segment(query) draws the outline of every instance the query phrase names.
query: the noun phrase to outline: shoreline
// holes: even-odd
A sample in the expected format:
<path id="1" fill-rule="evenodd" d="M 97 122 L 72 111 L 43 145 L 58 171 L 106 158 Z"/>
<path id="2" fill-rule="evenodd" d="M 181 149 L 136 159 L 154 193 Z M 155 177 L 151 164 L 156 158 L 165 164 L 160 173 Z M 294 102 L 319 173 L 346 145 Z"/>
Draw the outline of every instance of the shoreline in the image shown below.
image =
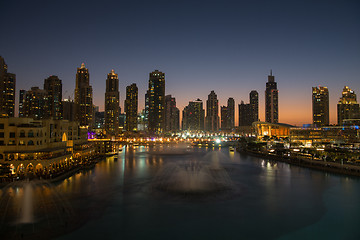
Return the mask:
<path id="1" fill-rule="evenodd" d="M 78 166 L 75 167 L 69 170 L 59 174 L 53 177 L 49 178 L 41 178 L 35 177 L 31 179 L 30 180 L 30 181 L 34 181 L 39 180 L 47 181 L 50 183 L 54 183 L 62 181 L 74 175 L 79 171 L 84 170 L 88 170 L 94 168 L 98 162 L 103 160 L 106 159 L 106 155 L 102 155 L 98 157 L 97 157 L 90 163 L 86 165 Z M 27 181 L 27 179 L 20 179 L 22 180 L 18 180 L 6 182 L 1 182 L 0 185 L 0 189 L 4 188 L 8 185 L 12 183 L 17 182 Z"/>
<path id="2" fill-rule="evenodd" d="M 307 159 L 303 157 L 297 156 L 281 156 L 273 154 L 270 154 L 254 151 L 242 149 L 237 148 L 236 151 L 240 153 L 249 154 L 247 155 L 265 158 L 271 160 L 288 163 L 289 164 L 298 166 L 330 173 L 334 173 L 349 176 L 353 176 L 360 177 L 360 166 L 347 164 L 342 164 L 328 161 L 328 162 Z"/>

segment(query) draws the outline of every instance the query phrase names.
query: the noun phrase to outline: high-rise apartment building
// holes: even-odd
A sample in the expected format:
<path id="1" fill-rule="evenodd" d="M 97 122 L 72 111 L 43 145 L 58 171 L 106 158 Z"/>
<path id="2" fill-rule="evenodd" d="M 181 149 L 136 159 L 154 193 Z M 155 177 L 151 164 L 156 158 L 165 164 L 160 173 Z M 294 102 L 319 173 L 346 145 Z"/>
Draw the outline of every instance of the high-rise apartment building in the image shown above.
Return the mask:
<path id="1" fill-rule="evenodd" d="M 242 101 L 240 102 L 242 103 L 238 105 L 239 109 L 239 126 L 251 126 L 253 122 L 255 122 L 259 120 L 259 116 L 258 109 L 259 109 L 258 104 L 259 103 L 258 98 L 258 92 L 254 90 L 252 90 L 249 95 L 250 104 L 246 104 Z"/>
<path id="2" fill-rule="evenodd" d="M 203 102 L 199 99 L 195 100 L 197 101 L 192 101 L 184 108 L 182 116 L 182 130 L 184 130 L 203 131 L 204 127 L 205 111 L 203 107 Z"/>
<path id="3" fill-rule="evenodd" d="M 62 108 L 62 82 L 58 77 L 53 75 L 44 80 L 44 89 L 47 93 L 47 97 L 48 103 L 47 109 L 48 113 L 46 115 L 50 118 L 54 119 L 55 120 L 61 120 L 63 111 Z"/>
<path id="4" fill-rule="evenodd" d="M 149 132 L 155 133 L 159 133 L 163 132 L 164 128 L 164 116 L 165 94 L 165 74 L 157 70 L 155 70 L 149 74 L 149 86 L 147 94 L 148 94 L 148 99 L 149 103 L 148 104 L 149 108 L 148 119 L 148 128 Z"/>
<path id="5" fill-rule="evenodd" d="M 278 108 L 278 96 L 277 83 L 275 82 L 275 78 L 272 74 L 272 70 L 268 76 L 268 82 L 266 83 L 265 98 L 265 118 L 266 122 L 273 123 L 278 123 L 278 113 L 279 115 Z"/>
<path id="6" fill-rule="evenodd" d="M 3 58 L 0 55 L 0 116 L 3 116 L 14 117 L 15 113 L 15 97 L 16 79 L 16 75 L 11 73 L 6 72 L 8 69 L 6 64 Z"/>
<path id="7" fill-rule="evenodd" d="M 62 115 L 64 120 L 73 121 L 75 121 L 75 104 L 73 100 L 69 99 L 65 99 L 62 101 L 62 105 L 63 113 Z"/>
<path id="8" fill-rule="evenodd" d="M 125 127 L 127 131 L 137 131 L 138 129 L 138 88 L 135 83 L 134 83 L 129 86 L 127 86 L 126 90 L 125 111 L 126 114 Z"/>
<path id="9" fill-rule="evenodd" d="M 352 90 L 347 86 L 345 86 L 342 92 L 342 96 L 339 101 L 337 105 L 338 125 L 342 125 L 343 124 L 343 120 L 348 119 L 359 119 L 360 117 L 360 108 L 358 103 L 357 102 L 357 98 L 355 92 Z"/>
<path id="10" fill-rule="evenodd" d="M 239 109 L 239 126 L 251 126 L 253 122 L 253 109 L 251 104 L 245 104 L 242 100 L 241 103 L 238 105 Z"/>
<path id="11" fill-rule="evenodd" d="M 329 88 L 320 86 L 318 87 L 313 87 L 312 90 L 312 99 L 313 119 L 313 125 L 317 127 L 325 126 L 329 125 L 329 94 L 328 89 Z"/>
<path id="12" fill-rule="evenodd" d="M 165 118 L 165 122 L 164 127 L 165 125 L 165 131 L 170 132 L 175 132 L 179 130 L 179 110 L 176 106 L 176 102 L 175 98 L 170 95 L 166 95 L 165 98 L 165 107 L 164 111 Z"/>
<path id="13" fill-rule="evenodd" d="M 105 128 L 106 134 L 112 136 L 118 134 L 119 128 L 119 83 L 118 74 L 116 74 L 113 69 L 107 76 L 106 82 L 105 103 Z"/>
<path id="14" fill-rule="evenodd" d="M 93 94 L 92 87 L 89 83 L 89 72 L 84 63 L 82 63 L 81 67 L 77 68 L 75 92 L 76 120 L 80 122 L 80 126 L 85 127 L 91 128 L 93 121 Z"/>
<path id="15" fill-rule="evenodd" d="M 206 116 L 206 130 L 209 131 L 218 131 L 219 127 L 219 115 L 218 113 L 219 109 L 217 96 L 214 91 L 210 91 L 212 92 L 208 95 L 208 99 L 206 103 L 207 107 Z"/>
<path id="16" fill-rule="evenodd" d="M 258 92 L 256 90 L 252 90 L 249 95 L 250 99 L 250 103 L 252 110 L 252 122 L 260 121 L 259 120 L 259 99 Z"/>
<path id="17" fill-rule="evenodd" d="M 23 107 L 24 117 L 26 117 L 33 118 L 38 120 L 41 119 L 45 119 L 49 118 L 49 112 L 48 107 L 49 105 L 48 100 L 48 96 L 47 91 L 43 90 L 44 89 L 39 89 L 39 87 L 32 87 L 31 90 L 26 91 L 24 103 Z"/>
<path id="18" fill-rule="evenodd" d="M 19 117 L 25 117 L 24 109 L 24 105 L 25 101 L 26 90 L 20 90 L 19 93 Z"/>
<path id="19" fill-rule="evenodd" d="M 234 128 L 235 124 L 235 102 L 233 98 L 229 98 L 227 102 L 227 106 L 221 106 L 221 112 L 220 110 L 221 120 L 221 129 L 224 130 L 230 130 Z"/>

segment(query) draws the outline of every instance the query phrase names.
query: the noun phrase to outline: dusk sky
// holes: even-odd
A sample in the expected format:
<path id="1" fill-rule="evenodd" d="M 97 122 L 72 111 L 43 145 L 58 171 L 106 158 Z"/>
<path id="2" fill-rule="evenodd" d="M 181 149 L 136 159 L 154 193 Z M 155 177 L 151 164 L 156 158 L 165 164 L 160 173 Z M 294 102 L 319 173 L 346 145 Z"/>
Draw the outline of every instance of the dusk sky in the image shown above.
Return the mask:
<path id="1" fill-rule="evenodd" d="M 90 73 L 90 82 L 94 91 L 94 104 L 104 109 L 105 82 L 107 74 L 113 69 L 118 73 L 120 82 L 120 95 L 122 112 L 126 86 L 136 83 L 139 88 L 139 112 L 144 106 L 144 95 L 148 85 L 149 73 L 156 69 L 165 73 L 166 93 L 175 96 L 180 112 L 188 102 L 200 98 L 206 106 L 207 95 L 214 89 L 218 97 L 220 106 L 225 105 L 228 97 L 234 97 L 236 105 L 236 122 L 238 121 L 237 106 L 241 100 L 248 102 L 250 90 L 257 90 L 260 95 L 260 118 L 264 121 L 264 93 L 267 76 L 272 68 L 279 91 L 279 121 L 284 123 L 299 124 L 312 123 L 311 87 L 320 85 L 329 87 L 330 97 L 330 123 L 336 123 L 336 105 L 345 84 L 360 95 L 360 1 L 289 1 L 112 1 L 14 1 L 0 2 L 0 20 L 3 29 L 0 40 L 0 54 L 8 65 L 8 71 L 17 75 L 16 98 L 17 103 L 20 88 L 27 90 L 34 86 L 43 87 L 43 80 L 51 75 L 57 75 L 63 82 L 63 99 L 74 94 L 76 69 L 84 62 Z"/>

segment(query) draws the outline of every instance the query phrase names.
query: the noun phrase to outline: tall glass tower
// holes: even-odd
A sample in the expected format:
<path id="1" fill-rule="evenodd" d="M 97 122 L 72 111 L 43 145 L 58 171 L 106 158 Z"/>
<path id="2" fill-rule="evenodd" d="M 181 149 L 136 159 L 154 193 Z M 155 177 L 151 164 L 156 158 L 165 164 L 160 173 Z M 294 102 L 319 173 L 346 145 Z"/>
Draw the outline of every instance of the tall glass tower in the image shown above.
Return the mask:
<path id="1" fill-rule="evenodd" d="M 149 74 L 149 86 L 147 94 L 148 94 L 148 104 L 149 108 L 148 119 L 148 128 L 149 132 L 154 133 L 162 133 L 164 129 L 164 117 L 165 95 L 165 73 L 155 70 Z"/>
<path id="2" fill-rule="evenodd" d="M 278 113 L 279 115 L 278 108 L 278 96 L 277 83 L 275 82 L 275 78 L 272 74 L 272 71 L 270 71 L 270 75 L 268 75 L 268 82 L 266 83 L 265 98 L 265 121 L 271 123 L 278 123 Z"/>
<path id="3" fill-rule="evenodd" d="M 120 109 L 119 102 L 119 83 L 118 74 L 116 74 L 113 69 L 107 76 L 106 82 L 105 103 L 105 128 L 106 134 L 112 136 L 117 134 L 119 129 L 119 113 Z"/>
<path id="4" fill-rule="evenodd" d="M 90 129 L 92 128 L 93 112 L 93 94 L 92 87 L 89 83 L 89 73 L 87 68 L 85 68 L 85 64 L 83 62 L 81 66 L 82 67 L 78 68 L 77 67 L 76 82 L 75 92 L 76 120 L 80 122 L 80 126 Z"/>

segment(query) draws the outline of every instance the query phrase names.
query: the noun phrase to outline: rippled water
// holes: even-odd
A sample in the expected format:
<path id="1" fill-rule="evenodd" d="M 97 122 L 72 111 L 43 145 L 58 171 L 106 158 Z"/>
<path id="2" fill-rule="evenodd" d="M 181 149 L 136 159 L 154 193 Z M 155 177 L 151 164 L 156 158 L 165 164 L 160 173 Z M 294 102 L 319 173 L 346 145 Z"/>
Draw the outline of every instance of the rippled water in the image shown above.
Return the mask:
<path id="1" fill-rule="evenodd" d="M 0 238 L 7 237 L 23 239 L 40 237 L 44 238 L 73 239 L 248 239 L 360 239 L 359 217 L 360 209 L 360 182 L 358 178 L 340 176 L 288 165 L 284 163 L 269 162 L 263 159 L 231 152 L 227 149 L 187 148 L 183 146 L 156 146 L 152 148 L 140 147 L 128 148 L 119 154 L 118 159 L 109 158 L 97 164 L 94 169 L 80 172 L 62 182 L 49 184 L 45 182 L 32 183 L 33 224 L 22 224 L 19 220 L 22 215 L 23 200 L 25 195 L 24 184 L 17 183 L 0 190 Z M 190 194 L 177 195 L 154 189 L 154 181 L 167 166 L 199 161 L 203 164 L 211 161 L 212 151 L 218 151 L 219 164 L 234 185 L 234 191 L 198 196 Z"/>

